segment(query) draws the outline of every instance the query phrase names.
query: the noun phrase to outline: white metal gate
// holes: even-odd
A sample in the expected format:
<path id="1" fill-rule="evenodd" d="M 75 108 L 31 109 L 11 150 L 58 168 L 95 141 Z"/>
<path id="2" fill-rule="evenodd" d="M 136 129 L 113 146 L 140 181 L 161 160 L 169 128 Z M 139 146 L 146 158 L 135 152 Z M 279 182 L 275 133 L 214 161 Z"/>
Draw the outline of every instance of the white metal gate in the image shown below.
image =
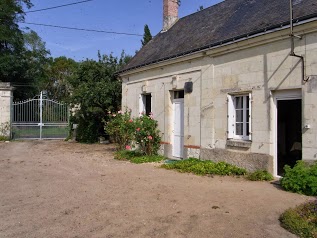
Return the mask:
<path id="1" fill-rule="evenodd" d="M 68 128 L 69 110 L 67 104 L 51 100 L 43 96 L 43 92 L 41 92 L 40 96 L 27 100 L 13 103 L 12 139 L 63 139 L 67 137 L 68 133 Z"/>

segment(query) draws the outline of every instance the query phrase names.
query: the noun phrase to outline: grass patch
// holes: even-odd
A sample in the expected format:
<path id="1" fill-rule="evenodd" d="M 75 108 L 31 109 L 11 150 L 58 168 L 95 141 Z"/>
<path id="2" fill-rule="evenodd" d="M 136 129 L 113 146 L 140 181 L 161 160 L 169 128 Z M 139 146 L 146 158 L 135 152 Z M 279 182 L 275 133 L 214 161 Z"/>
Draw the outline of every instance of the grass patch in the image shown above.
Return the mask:
<path id="1" fill-rule="evenodd" d="M 137 151 L 120 150 L 115 153 L 115 159 L 120 160 L 127 160 L 133 163 L 139 164 L 144 163 L 159 162 L 166 159 L 165 157 L 157 155 L 147 156 L 146 156 L 141 153 Z"/>
<path id="2" fill-rule="evenodd" d="M 157 155 L 153 155 L 151 156 L 145 156 L 135 157 L 130 160 L 133 164 L 134 163 L 138 164 L 145 163 L 160 162 L 166 159 L 165 157 Z"/>
<path id="3" fill-rule="evenodd" d="M 234 166 L 224 162 L 220 162 L 216 163 L 211 161 L 205 161 L 197 159 L 191 158 L 190 159 L 178 161 L 168 164 L 164 164 L 160 167 L 167 169 L 173 169 L 183 173 L 192 173 L 198 175 L 244 175 L 248 172 L 245 169 Z"/>
<path id="4" fill-rule="evenodd" d="M 131 160 L 132 158 L 142 156 L 142 154 L 137 151 L 122 150 L 118 150 L 120 151 L 115 152 L 114 157 L 115 159 L 120 160 Z"/>
<path id="5" fill-rule="evenodd" d="M 281 225 L 286 229 L 292 233 L 297 235 L 302 238 L 317 238 L 317 199 L 316 201 L 303 204 L 293 209 L 289 209 L 282 214 L 280 218 Z"/>
<path id="6" fill-rule="evenodd" d="M 8 141 L 11 139 L 9 137 L 0 135 L 0 141 Z"/>
<path id="7" fill-rule="evenodd" d="M 268 172 L 264 170 L 258 170 L 252 173 L 249 173 L 246 178 L 249 180 L 254 181 L 270 181 L 274 180 L 274 177 Z"/>

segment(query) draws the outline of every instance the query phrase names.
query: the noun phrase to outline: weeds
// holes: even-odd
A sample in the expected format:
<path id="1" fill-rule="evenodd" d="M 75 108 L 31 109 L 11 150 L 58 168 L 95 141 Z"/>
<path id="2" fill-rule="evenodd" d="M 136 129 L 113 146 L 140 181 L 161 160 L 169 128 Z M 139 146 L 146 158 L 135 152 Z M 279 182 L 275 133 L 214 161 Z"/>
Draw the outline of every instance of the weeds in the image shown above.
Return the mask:
<path id="1" fill-rule="evenodd" d="M 193 173 L 197 175 L 244 175 L 248 172 L 245 169 L 234 166 L 224 162 L 220 162 L 216 163 L 211 161 L 203 161 L 198 159 L 190 158 L 190 159 L 179 161 L 169 164 L 164 164 L 160 167 L 167 169 L 173 169 L 183 173 Z"/>
<path id="2" fill-rule="evenodd" d="M 282 227 L 283 227 L 294 234 L 295 234 L 302 238 L 317 238 L 317 199 L 316 201 L 307 203 L 299 206 L 293 209 L 289 209 L 282 214 L 280 218 L 281 223 Z"/>

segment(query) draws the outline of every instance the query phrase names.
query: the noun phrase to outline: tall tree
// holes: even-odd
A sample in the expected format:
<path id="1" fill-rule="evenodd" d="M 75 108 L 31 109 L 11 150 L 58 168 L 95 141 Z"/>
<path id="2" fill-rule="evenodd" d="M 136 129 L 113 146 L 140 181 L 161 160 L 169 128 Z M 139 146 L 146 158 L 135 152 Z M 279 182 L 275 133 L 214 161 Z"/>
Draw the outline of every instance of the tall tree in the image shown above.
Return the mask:
<path id="1" fill-rule="evenodd" d="M 46 67 L 47 67 L 49 51 L 45 48 L 45 44 L 37 34 L 37 33 L 31 30 L 31 31 L 24 32 L 19 28 L 18 23 L 24 20 L 24 8 L 30 8 L 32 5 L 30 0 L 1 0 L 0 3 L 0 81 L 11 82 L 16 88 L 14 95 L 15 100 L 22 100 L 31 97 L 41 89 L 41 82 L 45 81 L 46 75 Z"/>
<path id="2" fill-rule="evenodd" d="M 141 40 L 142 44 L 142 46 L 145 46 L 152 38 L 152 36 L 149 28 L 147 24 L 144 26 L 144 29 L 143 40 Z"/>
<path id="3" fill-rule="evenodd" d="M 23 59 L 24 41 L 23 34 L 21 30 L 19 29 L 18 22 L 24 20 L 23 4 L 29 9 L 32 5 L 30 0 L 22 0 L 18 1 L 14 0 L 1 0 L 0 3 L 0 81 L 4 81 L 11 82 L 19 73 L 19 69 L 24 68 L 22 57 Z"/>
<path id="4" fill-rule="evenodd" d="M 29 85 L 25 88 L 17 86 L 18 90 L 15 94 L 16 98 L 18 96 L 29 97 L 33 96 L 43 89 L 42 85 L 47 79 L 47 69 L 49 61 L 48 57 L 50 53 L 46 48 L 45 44 L 42 40 L 37 33 L 31 30 L 32 31 L 27 32 L 23 34 L 24 38 L 24 43 L 23 58 L 25 62 L 25 68 L 23 72 L 21 72 L 21 77 L 14 80 L 13 84 L 24 85 Z M 22 96 L 22 92 L 24 92 Z"/>

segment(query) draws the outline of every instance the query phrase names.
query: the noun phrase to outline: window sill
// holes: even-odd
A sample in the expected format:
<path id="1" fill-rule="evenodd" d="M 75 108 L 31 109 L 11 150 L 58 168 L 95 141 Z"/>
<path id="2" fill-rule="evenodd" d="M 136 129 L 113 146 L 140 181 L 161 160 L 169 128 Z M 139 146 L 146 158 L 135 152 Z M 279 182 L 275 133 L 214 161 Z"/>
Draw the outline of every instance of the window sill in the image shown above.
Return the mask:
<path id="1" fill-rule="evenodd" d="M 234 147 L 249 148 L 251 147 L 252 142 L 250 141 L 236 140 L 228 139 L 226 143 L 227 146 Z"/>

